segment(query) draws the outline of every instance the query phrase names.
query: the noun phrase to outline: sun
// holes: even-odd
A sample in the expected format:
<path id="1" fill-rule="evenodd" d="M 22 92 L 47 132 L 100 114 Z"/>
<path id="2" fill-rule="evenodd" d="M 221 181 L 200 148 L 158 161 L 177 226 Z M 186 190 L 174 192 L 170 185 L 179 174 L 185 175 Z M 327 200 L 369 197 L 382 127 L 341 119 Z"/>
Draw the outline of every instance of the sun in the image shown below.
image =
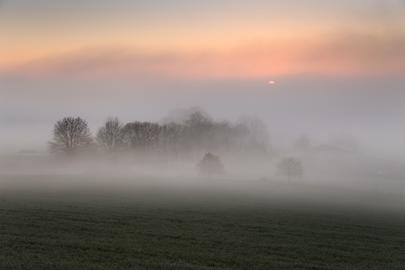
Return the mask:
<path id="1" fill-rule="evenodd" d="M 267 82 L 269 83 L 267 84 L 271 85 L 275 85 L 277 83 L 273 80 L 271 80 Z"/>

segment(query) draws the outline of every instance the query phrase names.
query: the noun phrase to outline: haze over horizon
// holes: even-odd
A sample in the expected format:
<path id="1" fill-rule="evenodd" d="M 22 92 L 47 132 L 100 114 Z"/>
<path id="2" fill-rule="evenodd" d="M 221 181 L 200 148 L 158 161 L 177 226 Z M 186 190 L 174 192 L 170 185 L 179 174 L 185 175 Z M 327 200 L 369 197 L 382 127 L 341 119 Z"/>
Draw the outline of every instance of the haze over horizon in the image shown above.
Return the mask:
<path id="1" fill-rule="evenodd" d="M 353 1 L 331 1 L 307 0 L 296 3 L 275 1 L 124 1 L 34 1 L 0 1 L 0 130 L 3 135 L 0 144 L 0 152 L 14 152 L 25 149 L 45 149 L 55 120 L 67 115 L 78 115 L 88 120 L 93 132 L 109 116 L 117 116 L 124 121 L 147 120 L 160 121 L 168 112 L 181 108 L 199 106 L 218 119 L 236 119 L 242 115 L 257 115 L 268 125 L 272 141 L 276 144 L 295 139 L 302 134 L 308 134 L 321 142 L 335 136 L 352 135 L 363 143 L 382 152 L 404 152 L 399 146 L 405 133 L 405 129 L 400 124 L 405 111 L 404 75 L 405 65 L 405 1 L 398 0 L 380 1 L 369 0 Z"/>

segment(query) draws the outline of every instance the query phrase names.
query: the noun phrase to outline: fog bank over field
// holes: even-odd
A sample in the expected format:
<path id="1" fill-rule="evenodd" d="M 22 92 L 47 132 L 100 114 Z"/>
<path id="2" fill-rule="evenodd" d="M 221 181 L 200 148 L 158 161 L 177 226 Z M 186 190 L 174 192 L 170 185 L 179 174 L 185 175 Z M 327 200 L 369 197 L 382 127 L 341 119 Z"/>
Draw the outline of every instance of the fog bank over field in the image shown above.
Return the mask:
<path id="1" fill-rule="evenodd" d="M 113 152 L 106 152 L 102 145 L 95 145 L 80 154 L 73 155 L 24 151 L 13 155 L 3 155 L 0 159 L 0 183 L 4 191 L 26 190 L 36 192 L 71 192 L 71 191 L 119 193 L 124 192 L 169 192 L 167 195 L 185 192 L 190 196 L 195 193 L 208 195 L 218 193 L 266 200 L 278 198 L 282 201 L 310 200 L 322 204 L 328 202 L 338 203 L 357 202 L 360 198 L 361 204 L 386 207 L 397 205 L 405 196 L 405 173 L 403 160 L 394 156 L 376 156 L 372 151 L 368 151 L 359 141 L 350 136 L 337 138 L 326 142 L 320 142 L 307 135 L 298 138 L 292 143 L 284 147 L 269 140 L 259 149 L 251 147 L 256 144 L 244 144 L 243 152 L 239 147 L 243 144 L 228 144 L 229 148 L 216 147 L 216 141 L 205 141 L 203 137 L 183 137 L 188 141 L 193 138 L 196 143 L 183 145 L 181 142 L 175 149 L 167 148 L 139 148 L 139 144 L 129 147 L 124 145 Z M 223 166 L 223 172 L 211 175 L 205 174 L 198 168 L 208 148 L 216 154 Z M 183 121 L 183 113 L 194 109 L 176 111 L 168 115 L 164 121 Z M 238 130 L 229 129 L 226 138 L 239 138 L 237 134 L 231 133 Z M 377 204 L 375 198 L 382 199 Z M 228 122 L 231 128 L 235 123 Z M 206 135 L 216 134 L 211 132 Z"/>
<path id="2" fill-rule="evenodd" d="M 367 194 L 371 203 L 374 194 L 396 195 L 403 196 L 405 192 L 405 148 L 403 142 L 405 127 L 402 123 L 405 110 L 405 81 L 399 78 L 357 77 L 322 77 L 296 76 L 292 77 L 269 78 L 275 83 L 263 80 L 185 80 L 141 78 L 132 80 L 87 80 L 56 78 L 51 80 L 3 78 L 0 87 L 0 130 L 2 134 L 0 144 L 0 177 L 4 186 L 47 187 L 87 186 L 95 188 L 106 185 L 108 190 L 112 188 L 135 190 L 141 186 L 189 188 L 196 191 L 202 189 L 247 192 L 251 194 L 276 194 L 287 197 L 302 196 L 327 199 L 326 194 L 342 194 L 341 201 L 346 190 Z M 110 116 L 116 117 L 124 124 L 147 121 L 163 127 L 171 122 L 185 122 L 184 115 L 195 109 L 203 111 L 220 129 L 203 138 L 199 147 L 188 149 L 185 155 L 160 154 L 156 152 L 144 156 L 136 149 L 119 154 L 107 155 L 99 150 L 73 159 L 57 158 L 49 152 L 48 142 L 52 140 L 53 125 L 66 116 L 80 117 L 87 121 L 92 137 L 96 136 L 99 129 Z M 266 146 L 259 146 L 265 152 L 250 151 L 253 144 L 247 144 L 244 150 L 238 149 L 241 143 L 237 130 L 241 120 L 247 117 L 259 120 L 263 125 L 261 135 L 253 138 L 265 138 Z M 218 156 L 223 164 L 225 174 L 206 178 L 199 173 L 197 166 L 208 151 Z M 280 169 L 280 162 L 290 158 L 296 160 L 299 167 L 288 173 Z M 302 174 L 295 178 L 295 174 L 302 169 Z"/>

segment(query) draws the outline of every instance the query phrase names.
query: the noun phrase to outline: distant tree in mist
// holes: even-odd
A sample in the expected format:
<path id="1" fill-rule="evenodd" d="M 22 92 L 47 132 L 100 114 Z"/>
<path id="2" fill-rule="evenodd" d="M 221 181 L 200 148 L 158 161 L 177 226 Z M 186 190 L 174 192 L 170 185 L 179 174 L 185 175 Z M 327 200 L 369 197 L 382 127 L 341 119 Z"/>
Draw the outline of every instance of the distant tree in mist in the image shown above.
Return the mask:
<path id="1" fill-rule="evenodd" d="M 161 127 L 158 123 L 144 122 L 134 122 L 126 124 L 122 129 L 124 144 L 130 148 L 144 151 L 152 149 L 157 148 L 159 141 L 161 131 Z"/>
<path id="2" fill-rule="evenodd" d="M 104 148 L 108 151 L 113 151 L 117 149 L 123 145 L 124 139 L 123 124 L 117 119 L 119 118 L 109 118 L 102 127 L 98 130 L 96 138 L 98 143 Z"/>
<path id="3" fill-rule="evenodd" d="M 201 111 L 196 111 L 191 114 L 188 117 L 183 123 L 184 127 L 183 140 L 184 146 L 190 151 L 197 151 L 201 149 L 207 148 L 207 141 L 210 137 L 209 135 L 210 131 L 214 128 L 214 124 L 208 115 Z"/>
<path id="4" fill-rule="evenodd" d="M 173 155 L 176 157 L 182 149 L 184 133 L 185 127 L 182 125 L 174 123 L 169 123 L 161 126 L 159 136 L 159 145 L 160 149 L 163 153 Z"/>
<path id="5" fill-rule="evenodd" d="M 278 165 L 278 173 L 283 176 L 284 176 L 289 180 L 302 177 L 303 175 L 303 168 L 302 163 L 299 159 L 290 157 L 291 158 L 286 158 L 280 161 Z"/>
<path id="6" fill-rule="evenodd" d="M 268 150 L 269 144 L 269 134 L 266 126 L 264 122 L 258 118 L 253 116 L 245 116 L 241 117 L 236 127 L 239 141 L 240 145 L 242 146 L 244 151 L 254 152 L 259 153 L 267 153 L 269 149 Z"/>
<path id="7" fill-rule="evenodd" d="M 175 151 L 176 153 L 181 152 L 186 155 L 199 155 L 203 151 L 207 151 L 213 148 L 214 142 L 214 131 L 216 128 L 216 124 L 209 115 L 198 107 L 194 107 L 182 110 L 178 110 L 170 113 L 169 116 L 164 119 L 165 126 L 170 125 L 169 131 L 176 127 L 177 130 L 176 135 L 176 144 Z M 162 134 L 162 141 L 166 148 L 173 150 L 172 146 L 165 144 L 169 141 L 165 139 L 165 131 Z"/>
<path id="8" fill-rule="evenodd" d="M 169 112 L 168 115 L 163 118 L 162 121 L 163 124 L 168 124 L 172 123 L 184 125 L 187 121 L 188 122 L 193 114 L 198 115 L 202 115 L 203 117 L 211 120 L 211 117 L 204 111 L 201 108 L 197 107 L 189 107 L 191 108 L 180 109 L 174 110 Z"/>
<path id="9" fill-rule="evenodd" d="M 213 123 L 213 122 L 210 117 L 203 112 L 201 111 L 196 111 L 189 115 L 189 116 L 184 122 L 185 125 L 189 127 L 194 131 L 197 132 L 201 132 L 205 131 L 211 127 L 212 127 Z"/>
<path id="10" fill-rule="evenodd" d="M 228 153 L 239 153 L 264 154 L 268 153 L 269 143 L 269 137 L 266 126 L 260 119 L 251 116 L 243 117 L 236 124 L 225 121 L 216 121 L 208 114 L 199 108 L 194 107 L 189 109 L 175 111 L 169 114 L 164 120 L 164 122 L 179 125 L 181 132 L 177 137 L 179 143 L 177 149 L 181 149 L 183 153 L 194 155 L 200 155 L 203 151 L 207 152 Z"/>
<path id="11" fill-rule="evenodd" d="M 224 166 L 219 156 L 217 156 L 211 153 L 206 153 L 203 158 L 197 165 L 199 171 L 201 175 L 209 176 L 220 175 L 224 174 L 225 172 Z"/>
<path id="12" fill-rule="evenodd" d="M 79 117 L 76 118 L 72 117 L 66 117 L 57 122 L 54 126 L 53 134 L 53 138 L 50 142 L 50 148 L 52 152 L 57 153 L 61 153 L 72 154 L 89 147 L 92 142 L 91 134 L 86 121 Z"/>
<path id="13" fill-rule="evenodd" d="M 169 118 L 162 124 L 151 122 L 144 122 L 136 121 L 123 124 L 116 118 L 109 118 L 98 130 L 96 137 L 97 145 L 108 152 L 112 152 L 119 149 L 128 153 L 145 154 L 153 153 L 159 156 L 170 158 L 175 157 L 192 158 L 200 155 L 205 152 L 214 152 L 222 154 L 262 154 L 267 153 L 269 143 L 267 130 L 264 124 L 259 119 L 252 117 L 246 117 L 237 123 L 233 123 L 225 121 L 216 121 L 203 111 L 197 108 L 185 110 L 186 115 L 177 114 Z M 53 138 L 50 144 L 50 149 L 54 152 L 75 153 L 92 145 L 92 138 L 86 121 L 80 118 L 67 117 L 55 123 Z"/>

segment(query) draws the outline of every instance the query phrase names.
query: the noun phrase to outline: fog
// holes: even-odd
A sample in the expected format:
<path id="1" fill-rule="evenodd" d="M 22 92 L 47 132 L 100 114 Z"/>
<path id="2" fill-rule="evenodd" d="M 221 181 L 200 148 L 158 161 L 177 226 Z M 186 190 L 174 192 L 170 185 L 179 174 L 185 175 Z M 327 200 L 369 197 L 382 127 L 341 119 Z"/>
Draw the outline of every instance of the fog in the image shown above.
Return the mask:
<path id="1" fill-rule="evenodd" d="M 276 85 L 269 85 L 266 80 L 172 80 L 168 79 L 118 80 L 100 80 L 38 79 L 4 78 L 0 86 L 0 118 L 2 138 L 0 145 L 0 152 L 17 152 L 21 150 L 45 150 L 54 123 L 62 117 L 71 115 L 85 117 L 94 133 L 107 117 L 116 116 L 124 122 L 138 121 L 161 121 L 170 111 L 192 107 L 201 107 L 217 119 L 235 120 L 244 115 L 254 115 L 260 118 L 267 124 L 273 145 L 286 146 L 302 134 L 307 134 L 319 141 L 326 141 L 337 136 L 352 136 L 379 154 L 402 154 L 401 141 L 405 132 L 400 120 L 404 112 L 404 79 L 371 77 L 361 78 L 345 78 L 303 77 L 274 78 Z"/>
<path id="2" fill-rule="evenodd" d="M 389 206 L 400 208 L 405 190 L 405 160 L 403 139 L 405 134 L 402 116 L 405 112 L 404 80 L 399 78 L 357 77 L 324 77 L 296 76 L 273 78 L 276 83 L 270 84 L 264 80 L 177 80 L 171 79 L 107 80 L 55 79 L 51 80 L 10 78 L 3 78 L 0 91 L 1 154 L 0 165 L 2 188 L 32 190 L 63 190 L 68 188 L 103 190 L 140 191 L 153 188 L 162 192 L 186 191 L 190 194 L 203 191 L 207 194 L 218 192 L 256 198 L 292 200 L 299 199 L 345 203 L 366 204 L 374 207 Z M 266 130 L 267 150 L 259 154 L 246 148 L 242 151 L 233 148 L 223 151 L 215 146 L 203 146 L 186 154 L 180 153 L 176 157 L 157 153 L 143 155 L 138 152 L 107 154 L 99 150 L 72 158 L 66 158 L 50 153 L 48 144 L 52 139 L 53 125 L 65 116 L 79 116 L 87 121 L 93 137 L 109 116 L 117 117 L 123 124 L 136 121 L 148 121 L 163 124 L 168 122 L 183 121 L 184 114 L 197 108 L 205 112 L 213 122 L 235 124 L 245 117 L 260 119 Z M 225 173 L 208 177 L 198 172 L 197 165 L 208 151 L 220 157 Z M 289 157 L 299 161 L 303 170 L 302 175 L 288 179 L 280 170 L 280 162 Z"/>
<path id="3" fill-rule="evenodd" d="M 405 0 L 306 0 L 296 1 L 256 0 L 164 0 L 107 0 L 59 1 L 0 0 L 0 269 L 241 269 L 403 269 L 405 260 Z"/>
<path id="4" fill-rule="evenodd" d="M 276 167 L 279 159 L 263 160 L 257 162 L 225 161 L 226 175 L 211 177 L 202 176 L 197 172 L 195 162 L 147 163 L 132 160 L 96 161 L 92 160 L 58 161 L 48 157 L 38 158 L 9 158 L 0 160 L 2 165 L 0 180 L 1 194 L 5 200 L 11 196 L 31 198 L 53 199 L 59 201 L 67 199 L 71 202 L 95 201 L 106 204 L 123 201 L 146 203 L 156 203 L 165 205 L 174 203 L 182 206 L 198 204 L 216 208 L 228 205 L 244 207 L 250 205 L 262 207 L 269 206 L 273 207 L 286 206 L 335 209 L 336 207 L 358 211 L 384 212 L 399 211 L 403 214 L 404 195 L 403 164 L 378 164 L 378 170 L 373 162 L 359 161 L 355 162 L 350 158 L 339 164 L 333 157 L 326 160 L 304 160 L 305 175 L 299 179 L 289 180 L 278 174 Z"/>

